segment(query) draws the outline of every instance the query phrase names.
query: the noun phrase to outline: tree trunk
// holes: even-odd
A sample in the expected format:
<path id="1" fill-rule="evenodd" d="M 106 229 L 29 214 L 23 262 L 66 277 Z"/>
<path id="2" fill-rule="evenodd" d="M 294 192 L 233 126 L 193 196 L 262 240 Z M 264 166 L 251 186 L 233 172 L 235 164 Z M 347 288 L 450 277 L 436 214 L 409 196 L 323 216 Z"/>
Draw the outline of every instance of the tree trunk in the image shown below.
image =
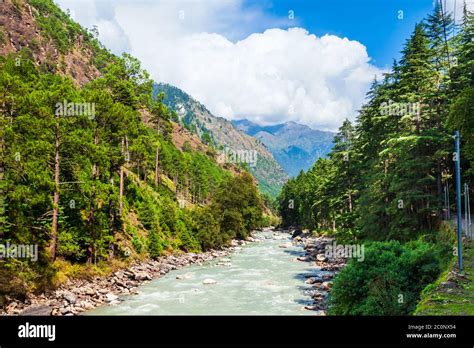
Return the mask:
<path id="1" fill-rule="evenodd" d="M 123 191 L 124 181 L 123 183 L 124 175 L 124 165 L 121 165 L 120 168 L 120 172 L 119 191 L 119 214 L 121 217 L 123 210 Z M 124 148 L 125 141 L 123 137 L 122 140 L 122 155 L 126 154 L 125 153 Z"/>
<path id="2" fill-rule="evenodd" d="M 53 197 L 53 211 L 51 231 L 51 238 L 49 250 L 51 260 L 54 261 L 56 257 L 57 243 L 58 226 L 59 210 L 59 188 L 60 184 L 59 180 L 60 174 L 60 145 L 59 122 L 58 118 L 56 123 L 55 142 L 55 155 L 54 178 L 54 183 L 55 187 Z M 56 117 L 59 118 L 59 116 Z"/>
<path id="3" fill-rule="evenodd" d="M 112 240 L 109 243 L 109 259 L 113 259 L 115 254 L 115 239 L 116 235 L 115 230 L 115 218 L 114 207 L 114 203 L 113 199 L 109 199 L 109 227 L 110 235 L 112 236 Z"/>
<path id="4" fill-rule="evenodd" d="M 92 258 L 95 253 L 95 244 L 96 240 L 95 229 L 95 201 L 96 191 L 95 182 L 98 176 L 98 166 L 94 162 L 92 170 L 93 182 L 94 182 L 92 191 L 93 190 L 90 202 L 89 221 L 89 225 L 91 236 L 91 240 L 90 245 L 88 249 L 88 253 L 87 262 L 92 264 Z M 97 146 L 99 142 L 97 127 L 94 130 L 94 145 Z"/>
<path id="5" fill-rule="evenodd" d="M 158 166 L 159 160 L 159 150 L 158 145 L 156 149 L 155 164 L 155 187 L 158 187 L 159 179 L 159 164 Z"/>
<path id="6" fill-rule="evenodd" d="M 5 151 L 5 144 L 4 137 L 5 125 L 6 121 L 3 115 L 3 109 L 2 112 L 2 117 L 0 127 L 1 125 L 0 132 L 0 238 L 3 238 L 5 231 L 5 221 L 2 219 L 5 219 L 5 203 L 4 199 L 5 195 L 4 190 L 4 183 L 3 181 L 4 177 L 5 165 L 4 161 Z"/>
<path id="7" fill-rule="evenodd" d="M 91 199 L 91 207 L 89 213 L 89 217 L 88 219 L 90 232 L 92 240 L 87 250 L 87 263 L 91 265 L 93 257 L 95 254 L 95 242 L 96 236 L 95 238 L 94 213 L 95 209 L 93 204 L 94 196 Z"/>
<path id="8" fill-rule="evenodd" d="M 352 208 L 353 210 L 352 203 L 352 195 L 350 191 L 349 191 L 348 195 L 349 211 L 350 212 L 352 213 Z"/>

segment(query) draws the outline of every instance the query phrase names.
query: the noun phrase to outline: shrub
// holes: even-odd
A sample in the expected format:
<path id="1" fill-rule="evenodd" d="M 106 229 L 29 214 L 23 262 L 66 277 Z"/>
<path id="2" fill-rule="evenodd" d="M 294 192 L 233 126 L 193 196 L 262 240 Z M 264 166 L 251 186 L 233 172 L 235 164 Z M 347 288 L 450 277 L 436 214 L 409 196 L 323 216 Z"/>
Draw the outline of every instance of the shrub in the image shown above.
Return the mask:
<path id="1" fill-rule="evenodd" d="M 397 241 L 373 242 L 365 246 L 365 257 L 363 262 L 352 259 L 344 269 L 339 273 L 335 279 L 333 288 L 331 292 L 329 313 L 335 315 L 408 315 L 414 310 L 421 291 L 428 284 L 434 281 L 441 272 L 441 259 L 439 249 L 435 244 L 418 241 L 411 242 L 404 245 Z"/>

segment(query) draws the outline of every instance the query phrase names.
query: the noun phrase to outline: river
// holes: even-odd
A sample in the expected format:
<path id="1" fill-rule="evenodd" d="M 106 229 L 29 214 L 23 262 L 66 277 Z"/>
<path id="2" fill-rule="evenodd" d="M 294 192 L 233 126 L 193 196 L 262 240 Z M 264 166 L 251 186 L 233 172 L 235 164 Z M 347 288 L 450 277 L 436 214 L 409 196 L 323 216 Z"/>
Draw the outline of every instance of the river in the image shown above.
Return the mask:
<path id="1" fill-rule="evenodd" d="M 295 261 L 295 258 L 305 254 L 302 246 L 291 245 L 290 234 L 265 230 L 254 235 L 258 242 L 249 243 L 226 258 L 216 259 L 200 265 L 192 265 L 173 271 L 138 288 L 140 294 L 121 296 L 121 304 L 100 306 L 86 313 L 86 315 L 314 315 L 315 312 L 305 310 L 304 306 L 312 303 L 311 298 L 304 292 L 311 289 L 310 285 L 305 284 L 305 275 L 316 274 L 316 269 L 306 262 Z M 216 284 L 202 284 L 205 279 L 215 280 Z M 288 246 L 281 249 L 282 243 Z"/>

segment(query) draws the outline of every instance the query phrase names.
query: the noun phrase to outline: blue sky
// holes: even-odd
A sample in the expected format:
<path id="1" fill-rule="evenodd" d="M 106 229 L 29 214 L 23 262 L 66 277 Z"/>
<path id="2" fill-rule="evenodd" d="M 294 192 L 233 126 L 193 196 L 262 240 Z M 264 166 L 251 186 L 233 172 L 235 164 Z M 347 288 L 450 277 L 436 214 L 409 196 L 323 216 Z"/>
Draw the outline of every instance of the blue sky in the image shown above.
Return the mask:
<path id="1" fill-rule="evenodd" d="M 63 9 L 70 9 L 72 17 L 85 27 L 98 26 L 100 40 L 115 53 L 128 52 L 139 59 L 155 81 L 169 83 L 180 88 L 205 105 L 213 114 L 230 120 L 246 118 L 257 123 L 267 125 L 292 121 L 304 124 L 316 129 L 336 130 L 346 118 L 354 120 L 365 99 L 366 93 L 373 79 L 390 69 L 394 58 L 399 59 L 402 48 L 415 25 L 433 11 L 433 0 L 80 0 L 56 0 Z M 450 11 L 457 5 L 457 14 L 460 18 L 463 0 L 442 0 Z M 290 10 L 295 17 L 289 18 Z M 473 5 L 474 0 L 465 0 Z M 401 20 L 399 11 L 404 11 Z"/>
<path id="2" fill-rule="evenodd" d="M 310 32 L 320 36 L 327 34 L 332 34 L 361 42 L 368 48 L 368 52 L 377 66 L 382 67 L 391 66 L 393 58 L 399 58 L 399 53 L 405 41 L 414 29 L 415 23 L 419 22 L 431 12 L 433 8 L 432 0 L 334 0 L 330 1 L 324 0 L 276 0 L 267 1 L 263 7 L 270 13 L 279 17 L 287 17 L 288 9 L 292 9 L 299 24 Z M 255 1 L 247 1 L 247 6 L 254 6 Z M 403 11 L 403 19 L 398 19 L 399 11 Z"/>

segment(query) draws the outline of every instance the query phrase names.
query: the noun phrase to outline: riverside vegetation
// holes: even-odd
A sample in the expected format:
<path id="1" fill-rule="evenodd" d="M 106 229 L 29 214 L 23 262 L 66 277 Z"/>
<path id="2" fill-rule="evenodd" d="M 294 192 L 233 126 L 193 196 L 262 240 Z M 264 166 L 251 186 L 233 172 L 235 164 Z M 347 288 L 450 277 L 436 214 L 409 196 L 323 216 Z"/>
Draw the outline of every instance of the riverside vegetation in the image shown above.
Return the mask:
<path id="1" fill-rule="evenodd" d="M 414 312 L 423 289 L 453 264 L 456 236 L 450 222 L 442 221 L 448 209 L 443 204 L 444 188 L 451 193 L 450 201 L 455 203 L 453 174 L 455 164 L 453 160 L 454 144 L 452 137 L 455 130 L 460 130 L 462 151 L 460 159 L 464 182 L 472 182 L 474 171 L 474 16 L 465 8 L 462 23 L 456 26 L 450 14 L 444 12 L 438 3 L 433 13 L 417 26 L 402 50 L 402 57 L 384 77 L 382 81 L 375 81 L 367 95 L 368 100 L 360 111 L 355 126 L 346 120 L 335 137 L 333 149 L 328 158 L 318 160 L 310 170 L 301 173 L 285 185 L 279 198 L 280 212 L 283 224 L 311 228 L 319 234 L 334 236 L 339 243 L 362 243 L 366 245 L 364 262 L 353 260 L 335 278 L 330 300 L 329 313 L 347 315 L 406 315 Z M 463 281 L 457 285 L 469 292 L 472 287 Z M 444 314 L 459 313 L 456 309 L 449 313 L 449 305 Z"/>

